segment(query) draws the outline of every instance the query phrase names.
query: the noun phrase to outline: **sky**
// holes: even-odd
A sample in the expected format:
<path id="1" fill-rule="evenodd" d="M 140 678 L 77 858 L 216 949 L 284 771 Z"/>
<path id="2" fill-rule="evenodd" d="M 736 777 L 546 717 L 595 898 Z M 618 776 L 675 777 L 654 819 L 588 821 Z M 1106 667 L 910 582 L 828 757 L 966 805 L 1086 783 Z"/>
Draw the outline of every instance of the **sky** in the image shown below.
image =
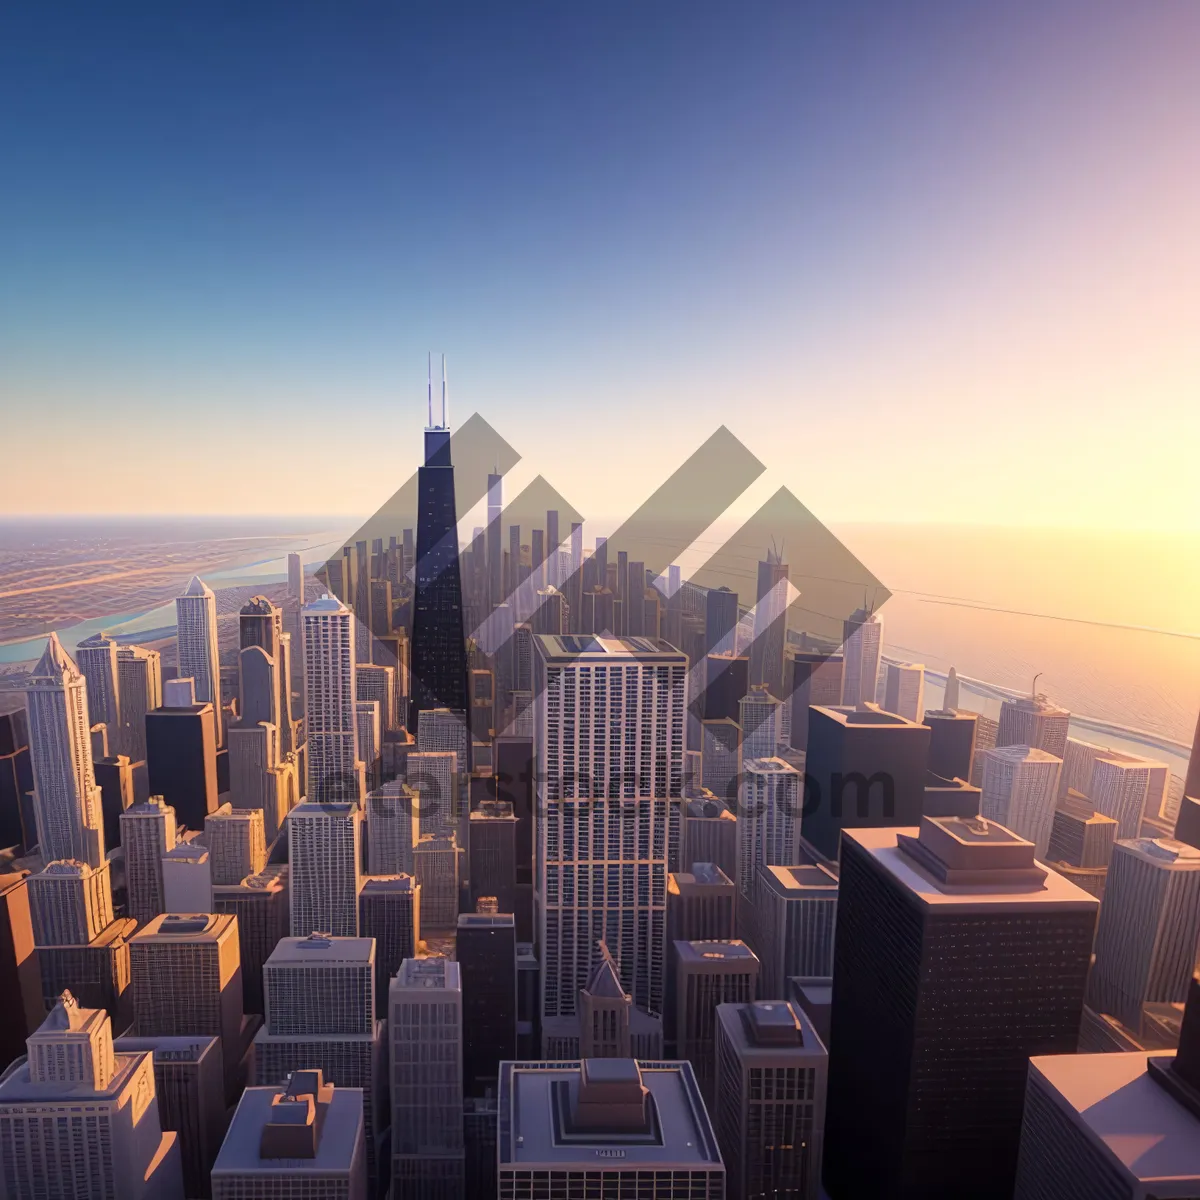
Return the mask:
<path id="1" fill-rule="evenodd" d="M 426 353 L 447 354 L 452 423 L 477 410 L 585 514 L 624 514 L 722 423 L 822 520 L 1176 529 L 1200 524 L 1200 5 L 1176 2 L 858 3 L 327 3 L 43 5 L 26 0 L 0 8 L 0 513 L 370 513 L 416 466 L 425 414 Z"/>

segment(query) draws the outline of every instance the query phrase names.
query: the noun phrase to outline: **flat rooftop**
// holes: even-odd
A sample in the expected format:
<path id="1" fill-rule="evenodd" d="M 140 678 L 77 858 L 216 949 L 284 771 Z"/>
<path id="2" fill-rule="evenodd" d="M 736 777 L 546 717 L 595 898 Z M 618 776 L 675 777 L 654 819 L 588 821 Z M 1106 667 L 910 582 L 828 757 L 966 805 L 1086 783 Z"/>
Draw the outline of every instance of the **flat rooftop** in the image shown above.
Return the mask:
<path id="1" fill-rule="evenodd" d="M 565 1163 L 594 1169 L 720 1169 L 721 1160 L 709 1119 L 689 1062 L 640 1062 L 641 1077 L 656 1110 L 658 1136 L 653 1143 L 627 1138 L 620 1132 L 599 1131 L 571 1136 L 570 1142 L 560 1139 L 554 1118 L 556 1085 L 566 1085 L 569 1105 L 573 1105 L 578 1094 L 580 1062 L 533 1064 L 506 1062 L 501 1065 L 499 1156 L 500 1165 L 526 1169 L 542 1167 L 561 1168 Z M 621 1060 L 589 1060 L 614 1069 Z"/>
<path id="2" fill-rule="evenodd" d="M 253 1171 L 295 1173 L 334 1173 L 350 1171 L 356 1142 L 362 1137 L 363 1109 L 363 1089 L 335 1087 L 325 1118 L 315 1158 L 309 1159 L 277 1158 L 262 1159 L 259 1152 L 263 1130 L 271 1114 L 272 1100 L 282 1090 L 277 1087 L 249 1087 L 244 1090 L 212 1170 L 213 1175 Z"/>
<path id="3" fill-rule="evenodd" d="M 1200 1171 L 1200 1122 L 1147 1075 L 1147 1059 L 1172 1055 L 1132 1052 L 1033 1057 L 1030 1068 L 1049 1084 L 1066 1110 L 1074 1112 L 1093 1141 L 1104 1147 L 1111 1158 L 1142 1183 L 1155 1183 L 1154 1194 L 1163 1198 L 1196 1196 Z"/>
<path id="4" fill-rule="evenodd" d="M 234 929 L 236 918 L 230 914 L 201 914 L 161 914 L 155 917 L 129 939 L 131 945 L 152 941 L 178 940 L 183 941 L 215 941 Z"/>
<path id="5" fill-rule="evenodd" d="M 919 837 L 918 827 L 903 828 L 863 828 L 842 830 L 843 841 L 854 842 L 875 859 L 877 863 L 907 889 L 919 904 L 947 911 L 969 911 L 980 907 L 1026 909 L 1032 905 L 1071 911 L 1098 908 L 1098 900 L 1050 868 L 1045 868 L 1046 874 L 1040 885 L 1026 890 L 1012 890 L 953 892 L 944 891 L 938 881 L 898 847 L 897 836 Z M 1010 839 L 1016 836 L 1004 830 Z"/>
<path id="6" fill-rule="evenodd" d="M 681 651 L 662 638 L 634 637 L 609 637 L 589 635 L 537 635 L 532 639 L 544 660 L 555 662 L 569 662 L 584 658 L 594 658 L 600 660 L 623 659 L 641 661 L 648 659 L 677 661 L 685 658 Z"/>
<path id="7" fill-rule="evenodd" d="M 817 705 L 811 707 L 816 711 L 846 727 L 890 727 L 898 729 L 928 729 L 923 724 L 908 719 L 897 714 L 887 712 L 872 704 L 858 707 Z"/>
<path id="8" fill-rule="evenodd" d="M 289 937 L 281 938 L 266 961 L 265 966 L 274 966 L 294 964 L 305 965 L 315 963 L 343 963 L 359 965 L 373 964 L 375 956 L 375 942 L 373 938 L 353 937 L 334 937 L 315 933 L 305 938 Z"/>
<path id="9" fill-rule="evenodd" d="M 677 940 L 674 944 L 676 952 L 682 962 L 700 963 L 717 961 L 734 962 L 744 962 L 757 961 L 756 955 L 744 942 L 736 940 L 687 941 Z"/>
<path id="10" fill-rule="evenodd" d="M 817 1033 L 808 1015 L 798 1003 L 779 1000 L 753 1002 L 749 1004 L 725 1003 L 716 1006 L 716 1016 L 733 1044 L 738 1047 L 743 1060 L 763 1060 L 753 1065 L 766 1065 L 767 1060 L 809 1058 L 816 1062 L 827 1057 L 827 1050 Z M 783 1031 L 791 1032 L 798 1022 L 802 1040 L 789 1042 L 759 1041 L 752 1034 L 752 1026 L 758 1026 L 769 1032 L 775 1024 Z"/>
<path id="11" fill-rule="evenodd" d="M 839 884 L 836 875 L 826 867 L 813 863 L 805 863 L 792 866 L 782 866 L 776 865 L 760 868 L 760 878 L 777 893 L 792 899 L 801 899 L 804 895 L 816 892 L 835 895 Z"/>

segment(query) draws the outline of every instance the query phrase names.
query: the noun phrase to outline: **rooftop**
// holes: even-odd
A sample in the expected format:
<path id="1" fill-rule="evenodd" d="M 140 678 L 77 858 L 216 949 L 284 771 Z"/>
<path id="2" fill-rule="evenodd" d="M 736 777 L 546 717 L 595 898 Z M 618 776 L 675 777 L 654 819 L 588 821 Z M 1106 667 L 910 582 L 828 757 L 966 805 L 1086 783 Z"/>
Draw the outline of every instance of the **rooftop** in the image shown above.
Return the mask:
<path id="1" fill-rule="evenodd" d="M 793 866 L 774 865 L 760 868 L 760 880 L 777 893 L 791 899 L 799 899 L 802 895 L 817 892 L 836 896 L 839 880 L 834 872 L 822 864 L 806 863 Z"/>
<path id="2" fill-rule="evenodd" d="M 203 914 L 161 914 L 153 918 L 132 937 L 131 941 L 134 945 L 152 940 L 178 939 L 184 941 L 215 941 L 228 932 L 235 930 L 236 918 L 228 914 Z"/>
<path id="3" fill-rule="evenodd" d="M 988 748 L 984 753 L 992 758 L 1018 762 L 1053 763 L 1062 763 L 1061 759 L 1057 756 L 1038 748 L 1024 745 L 1008 745 L 1008 746 Z"/>
<path id="4" fill-rule="evenodd" d="M 680 651 L 662 638 L 597 636 L 587 635 L 536 635 L 533 640 L 535 646 L 546 661 L 569 662 L 580 658 L 652 660 L 681 660 L 685 657 Z"/>
<path id="5" fill-rule="evenodd" d="M 1120 1164 L 1133 1176 L 1144 1183 L 1162 1182 L 1153 1192 L 1160 1197 L 1195 1195 L 1195 1181 L 1200 1179 L 1200 1123 L 1146 1073 L 1149 1058 L 1171 1058 L 1170 1054 L 1162 1055 L 1134 1052 L 1032 1057 L 1029 1068 L 1049 1084 L 1068 1111 L 1074 1111 L 1092 1140 L 1105 1147 L 1111 1159 Z"/>
<path id="6" fill-rule="evenodd" d="M 673 944 L 681 962 L 699 963 L 720 961 L 732 963 L 758 962 L 756 955 L 744 942 L 736 940 L 677 940 Z"/>
<path id="7" fill-rule="evenodd" d="M 315 615 L 344 613 L 349 614 L 349 610 L 338 598 L 329 596 L 327 593 L 305 605 L 302 610 L 302 614 L 311 614 Z"/>
<path id="8" fill-rule="evenodd" d="M 404 959 L 399 970 L 393 980 L 391 986 L 402 988 L 436 988 L 450 990 L 461 990 L 459 963 L 443 957 L 418 958 Z"/>
<path id="9" fill-rule="evenodd" d="M 322 933 L 314 933 L 306 937 L 286 937 L 280 939 L 266 961 L 266 966 L 278 966 L 287 964 L 338 963 L 360 965 L 373 964 L 375 956 L 375 942 L 374 938 L 352 937 L 337 937 Z"/>
<path id="10" fill-rule="evenodd" d="M 749 758 L 744 760 L 743 767 L 745 771 L 761 774 L 774 773 L 789 773 L 793 775 L 798 775 L 797 769 L 779 757 L 768 757 L 764 758 Z"/>
<path id="11" fill-rule="evenodd" d="M 780 1054 L 818 1059 L 824 1058 L 827 1052 L 810 1019 L 799 1004 L 780 1000 L 719 1004 L 716 1009 L 717 1019 L 743 1059 L 777 1059 Z"/>
<path id="12" fill-rule="evenodd" d="M 867 701 L 857 707 L 813 705 L 812 709 L 844 726 L 893 727 L 899 729 L 928 729 L 923 725 L 896 714 L 885 712 L 877 705 Z"/>
<path id="13" fill-rule="evenodd" d="M 692 864 L 691 872 L 675 872 L 668 876 L 668 890 L 675 894 L 679 894 L 681 888 L 694 888 L 717 887 L 726 889 L 734 887 L 733 882 L 716 864 L 697 862 Z"/>

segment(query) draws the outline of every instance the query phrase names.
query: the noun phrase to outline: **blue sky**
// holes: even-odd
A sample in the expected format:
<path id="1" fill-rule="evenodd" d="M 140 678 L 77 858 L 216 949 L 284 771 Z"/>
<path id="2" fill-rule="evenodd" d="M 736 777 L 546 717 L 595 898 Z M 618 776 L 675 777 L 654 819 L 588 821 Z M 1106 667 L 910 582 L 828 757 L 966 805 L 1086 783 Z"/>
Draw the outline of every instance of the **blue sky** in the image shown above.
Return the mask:
<path id="1" fill-rule="evenodd" d="M 271 511 L 371 511 L 416 462 L 427 349 L 449 354 L 452 405 L 481 412 L 552 479 L 573 478 L 580 508 L 631 509 L 658 476 L 723 420 L 822 517 L 1175 525 L 1200 509 L 1188 448 L 1200 435 L 1200 250 L 1194 213 L 1200 210 L 1200 8 L 1182 4 L 701 4 L 10 5 L 0 16 L 0 389 L 8 444 L 0 511 Z M 76 482 L 47 476 L 38 457 L 49 433 L 95 455 L 146 464 Z M 937 480 L 954 463 L 962 484 L 947 506 Z"/>

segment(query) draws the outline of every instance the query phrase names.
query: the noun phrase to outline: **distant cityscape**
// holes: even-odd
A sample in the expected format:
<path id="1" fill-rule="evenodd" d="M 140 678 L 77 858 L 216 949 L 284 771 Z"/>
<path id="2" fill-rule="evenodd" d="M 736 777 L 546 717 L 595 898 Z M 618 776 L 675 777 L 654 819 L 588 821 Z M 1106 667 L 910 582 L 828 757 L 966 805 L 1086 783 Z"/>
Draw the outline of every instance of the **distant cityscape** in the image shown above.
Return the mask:
<path id="1" fill-rule="evenodd" d="M 432 376 L 413 521 L 387 532 L 392 506 L 311 574 L 292 551 L 283 595 L 247 597 L 236 613 L 236 643 L 223 648 L 216 592 L 197 574 L 175 599 L 175 637 L 148 646 L 93 631 L 69 651 L 54 632 L 21 683 L 24 706 L 0 717 L 0 1004 L 0 1179 L 5 1197 L 330 1198 L 393 1200 L 832 1197 L 1184 1197 L 1200 1193 L 1200 748 L 1184 780 L 1165 763 L 1070 736 L 1071 713 L 1036 691 L 1003 699 L 996 720 L 963 706 L 953 667 L 930 709 L 923 665 L 883 659 L 883 614 L 870 600 L 809 628 L 782 542 L 763 545 L 752 595 L 696 583 L 673 564 L 687 530 L 636 519 L 585 549 L 582 520 L 505 501 L 503 469 L 476 470 L 491 431 L 472 422 L 460 438 L 435 411 Z M 721 430 L 655 496 L 686 485 L 691 465 L 733 441 Z M 459 539 L 459 514 L 486 497 L 488 524 Z"/>

